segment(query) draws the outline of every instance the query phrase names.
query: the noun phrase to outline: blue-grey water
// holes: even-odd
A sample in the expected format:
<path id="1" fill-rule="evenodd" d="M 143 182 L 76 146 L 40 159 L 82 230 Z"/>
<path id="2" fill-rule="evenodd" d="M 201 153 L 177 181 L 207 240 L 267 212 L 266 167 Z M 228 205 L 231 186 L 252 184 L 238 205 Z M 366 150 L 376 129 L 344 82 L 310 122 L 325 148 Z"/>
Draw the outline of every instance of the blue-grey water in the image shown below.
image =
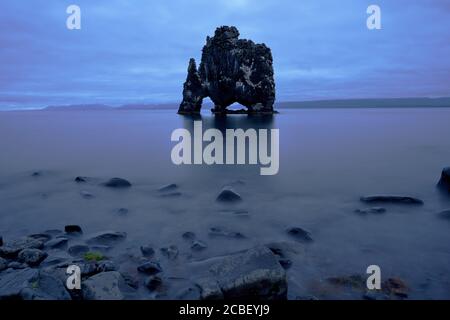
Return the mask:
<path id="1" fill-rule="evenodd" d="M 437 212 L 450 208 L 450 197 L 439 193 L 435 186 L 443 167 L 450 165 L 450 109 L 441 108 L 431 109 L 325 109 L 283 110 L 272 118 L 235 115 L 220 119 L 205 113 L 201 118 L 204 127 L 229 128 L 278 128 L 280 133 L 280 172 L 274 176 L 259 176 L 259 166 L 174 166 L 169 154 L 175 143 L 169 140 L 175 128 L 191 128 L 193 119 L 176 115 L 174 110 L 44 111 L 0 112 L 0 234 L 6 239 L 57 228 L 73 223 L 81 225 L 86 233 L 109 229 L 128 232 L 126 247 L 138 247 L 148 243 L 156 248 L 173 244 L 180 248 L 180 255 L 188 259 L 202 259 L 249 248 L 257 244 L 279 241 L 293 241 L 284 233 L 287 227 L 298 226 L 310 231 L 315 242 L 304 245 L 304 253 L 296 256 L 288 273 L 290 298 L 310 294 L 326 297 L 359 298 L 322 291 L 321 284 L 328 277 L 365 273 L 366 267 L 375 263 L 381 267 L 383 277 L 397 277 L 405 281 L 411 289 L 410 297 L 424 299 L 450 298 L 450 222 L 438 218 Z M 404 194 L 419 197 L 426 203 L 422 206 L 385 205 L 386 214 L 362 216 L 354 213 L 354 209 L 368 207 L 359 201 L 360 196 L 377 193 Z M 241 211 L 248 211 L 248 215 L 236 215 L 228 212 L 229 207 L 216 203 L 215 199 L 224 185 L 232 185 L 244 199 L 236 208 Z M 208 244 L 208 249 L 193 255 L 180 235 L 186 231 L 193 231 Z M 222 226 L 246 235 L 246 239 L 211 238 L 207 235 L 209 227 Z M 132 188 L 125 190 L 110 190 L 97 184 L 111 177 L 124 177 L 133 183 Z M 156 189 L 168 183 L 178 183 L 182 196 L 162 198 Z M 92 177 L 94 182 L 84 185 L 73 183 L 76 176 Z M 183 273 L 183 258 L 174 266 L 167 266 L 175 275 Z M 95 197 L 87 200 L 80 196 L 81 189 L 92 193 Z M 117 208 L 129 208 L 127 215 L 117 215 Z M 36 177 L 30 176 L 35 170 L 42 173 Z"/>

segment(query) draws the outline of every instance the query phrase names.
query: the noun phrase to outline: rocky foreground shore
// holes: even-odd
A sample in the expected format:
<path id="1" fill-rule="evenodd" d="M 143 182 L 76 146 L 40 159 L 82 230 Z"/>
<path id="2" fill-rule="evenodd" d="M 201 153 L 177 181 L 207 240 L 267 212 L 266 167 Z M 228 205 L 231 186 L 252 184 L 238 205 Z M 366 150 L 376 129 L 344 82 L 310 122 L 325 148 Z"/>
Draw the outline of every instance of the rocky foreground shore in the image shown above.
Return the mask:
<path id="1" fill-rule="evenodd" d="M 157 248 L 147 244 L 127 243 L 127 233 L 118 231 L 103 231 L 86 235 L 80 225 L 67 225 L 58 230 L 49 230 L 15 239 L 3 239 L 0 235 L 0 299 L 100 300 L 145 299 L 287 299 L 289 287 L 289 270 L 292 266 L 293 256 L 303 254 L 303 248 L 314 241 L 313 234 L 298 226 L 293 226 L 284 231 L 291 241 L 260 244 L 246 250 L 202 260 L 183 261 L 179 267 L 185 270 L 182 285 L 176 295 L 168 295 L 167 291 L 176 279 L 165 270 L 165 265 L 180 264 L 180 249 L 173 245 Z M 381 290 L 370 291 L 366 289 L 366 274 L 357 274 L 327 278 L 324 285 L 331 288 L 345 288 L 358 292 L 361 299 L 406 299 L 411 289 L 402 279 L 388 278 L 383 281 Z M 359 198 L 362 203 L 375 206 L 354 209 L 360 215 L 384 214 L 390 210 L 378 205 L 389 204 L 418 206 L 425 204 L 422 200 L 414 197 L 402 195 L 370 195 Z M 188 244 L 192 252 L 208 249 L 207 241 L 197 238 L 195 233 L 187 230 L 179 235 Z M 81 289 L 68 289 L 66 285 L 68 277 L 67 268 L 73 265 L 79 266 L 81 273 Z M 242 197 L 230 187 L 226 187 L 217 195 L 216 202 L 230 203 L 243 201 Z M 209 230 L 209 237 L 244 238 L 243 234 L 220 227 L 214 227 Z M 100 184 L 106 188 L 132 188 L 131 182 L 121 178 L 113 178 Z M 450 195 L 450 168 L 445 168 L 437 187 Z M 180 195 L 177 184 L 169 184 L 158 189 L 162 196 L 170 198 Z M 450 209 L 438 213 L 439 218 L 450 220 Z M 74 183 L 85 184 L 90 178 L 76 176 Z M 296 297 L 298 299 L 317 299 L 313 295 Z M 126 244 L 127 250 L 114 250 L 117 246 Z M 87 192 L 81 192 L 82 197 L 89 198 L 94 196 Z M 40 172 L 35 172 L 32 176 L 38 176 Z"/>

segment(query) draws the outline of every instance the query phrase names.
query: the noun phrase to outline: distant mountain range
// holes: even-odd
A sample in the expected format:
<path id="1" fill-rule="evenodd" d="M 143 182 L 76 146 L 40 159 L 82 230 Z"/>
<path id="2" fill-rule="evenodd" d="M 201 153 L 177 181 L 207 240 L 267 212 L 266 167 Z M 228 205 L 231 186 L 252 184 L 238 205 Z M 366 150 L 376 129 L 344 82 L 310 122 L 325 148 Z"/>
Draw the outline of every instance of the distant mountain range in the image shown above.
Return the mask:
<path id="1" fill-rule="evenodd" d="M 415 108 L 438 107 L 450 107 L 450 96 L 443 98 L 402 98 L 380 99 L 359 99 L 337 100 L 296 101 L 292 102 L 278 102 L 275 106 L 276 109 L 290 109 L 313 108 Z M 71 105 L 49 106 L 41 110 L 50 111 L 57 111 L 72 110 L 81 111 L 104 110 L 154 110 L 177 109 L 179 105 L 174 103 L 169 104 L 128 104 L 116 107 L 102 104 L 83 104 Z M 203 108 L 208 109 L 213 106 L 206 104 Z"/>
<path id="2" fill-rule="evenodd" d="M 78 111 L 101 110 L 146 110 L 169 109 L 175 109 L 179 106 L 175 104 L 128 104 L 120 106 L 111 106 L 103 104 L 76 104 L 74 105 L 67 105 L 53 106 L 49 106 L 41 110 L 48 111 L 60 111 L 69 110 Z"/>
<path id="3" fill-rule="evenodd" d="M 413 108 L 436 107 L 450 107 L 450 97 L 446 97 L 444 98 L 401 98 L 379 99 L 359 99 L 337 100 L 321 100 L 313 101 L 291 102 L 283 102 L 277 103 L 277 107 L 281 109 L 312 108 Z"/>

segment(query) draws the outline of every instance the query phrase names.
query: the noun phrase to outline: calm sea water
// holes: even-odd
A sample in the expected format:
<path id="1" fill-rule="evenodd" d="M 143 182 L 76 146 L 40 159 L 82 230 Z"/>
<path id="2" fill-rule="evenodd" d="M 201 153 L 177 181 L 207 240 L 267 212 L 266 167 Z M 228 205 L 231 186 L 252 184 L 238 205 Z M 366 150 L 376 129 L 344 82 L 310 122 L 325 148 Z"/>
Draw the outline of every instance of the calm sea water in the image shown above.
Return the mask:
<path id="1" fill-rule="evenodd" d="M 176 166 L 171 163 L 170 152 L 175 143 L 170 141 L 171 132 L 177 128 L 191 128 L 194 119 L 176 115 L 174 110 L 162 111 L 33 111 L 0 113 L 0 233 L 5 239 L 56 228 L 72 223 L 80 224 L 86 233 L 109 229 L 128 232 L 127 246 L 131 247 L 149 243 L 157 247 L 173 244 L 179 246 L 181 255 L 189 258 L 189 248 L 180 236 L 184 231 L 192 231 L 208 244 L 208 249 L 195 255 L 194 259 L 202 259 L 245 249 L 257 244 L 278 241 L 290 241 L 284 230 L 292 226 L 303 227 L 311 232 L 314 242 L 304 246 L 305 252 L 294 259 L 292 268 L 288 270 L 290 296 L 316 294 L 321 280 L 332 276 L 364 274 L 368 265 L 377 264 L 382 268 L 382 275 L 402 278 L 411 288 L 411 298 L 450 298 L 450 222 L 441 220 L 436 215 L 439 211 L 450 208 L 450 198 L 439 193 L 435 187 L 443 167 L 450 165 L 450 109 L 357 109 L 281 110 L 280 114 L 270 118 L 235 115 L 224 118 L 215 118 L 208 114 L 201 117 L 204 128 L 277 128 L 280 132 L 280 172 L 274 176 L 259 176 L 259 166 Z M 417 207 L 386 205 L 387 211 L 384 215 L 360 216 L 353 210 L 367 207 L 358 200 L 360 196 L 373 193 L 406 194 L 425 200 L 425 205 Z M 245 199 L 232 210 L 248 211 L 248 215 L 234 215 L 229 207 L 217 204 L 215 198 L 223 186 L 231 184 Z M 208 237 L 208 228 L 220 226 L 245 234 L 246 239 L 217 239 Z M 133 187 L 127 190 L 109 190 L 97 184 L 111 177 L 122 177 L 132 181 Z M 156 189 L 167 183 L 178 183 L 182 196 L 162 198 Z M 79 185 L 72 181 L 78 175 L 92 177 L 94 183 Z M 80 190 L 91 192 L 96 197 L 83 200 Z M 117 208 L 130 209 L 126 216 L 116 215 Z M 30 175 L 35 171 L 43 172 L 38 178 Z M 181 264 L 173 269 L 174 274 L 183 268 Z"/>

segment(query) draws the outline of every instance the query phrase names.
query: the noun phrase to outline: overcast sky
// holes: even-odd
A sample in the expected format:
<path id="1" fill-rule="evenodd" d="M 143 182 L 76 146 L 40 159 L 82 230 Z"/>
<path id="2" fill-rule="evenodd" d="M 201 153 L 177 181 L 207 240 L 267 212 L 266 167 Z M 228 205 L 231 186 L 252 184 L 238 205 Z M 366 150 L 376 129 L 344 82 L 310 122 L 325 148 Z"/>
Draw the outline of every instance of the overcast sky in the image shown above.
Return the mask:
<path id="1" fill-rule="evenodd" d="M 199 61 L 206 36 L 213 34 L 216 27 L 222 25 L 235 25 L 240 31 L 242 37 L 265 43 L 272 49 L 278 101 L 427 96 L 431 97 L 450 96 L 450 0 L 444 0 L 249 0 L 70 0 L 36 0 L 30 1 L 2 0 L 0 7 L 0 108 L 25 108 L 59 104 L 102 103 L 114 105 L 129 103 L 164 103 L 179 102 L 189 57 L 194 57 Z M 369 4 L 378 4 L 382 11 L 382 30 L 369 31 L 366 26 L 366 10 Z M 81 30 L 67 30 L 66 25 L 66 9 L 71 3 L 81 6 Z"/>

